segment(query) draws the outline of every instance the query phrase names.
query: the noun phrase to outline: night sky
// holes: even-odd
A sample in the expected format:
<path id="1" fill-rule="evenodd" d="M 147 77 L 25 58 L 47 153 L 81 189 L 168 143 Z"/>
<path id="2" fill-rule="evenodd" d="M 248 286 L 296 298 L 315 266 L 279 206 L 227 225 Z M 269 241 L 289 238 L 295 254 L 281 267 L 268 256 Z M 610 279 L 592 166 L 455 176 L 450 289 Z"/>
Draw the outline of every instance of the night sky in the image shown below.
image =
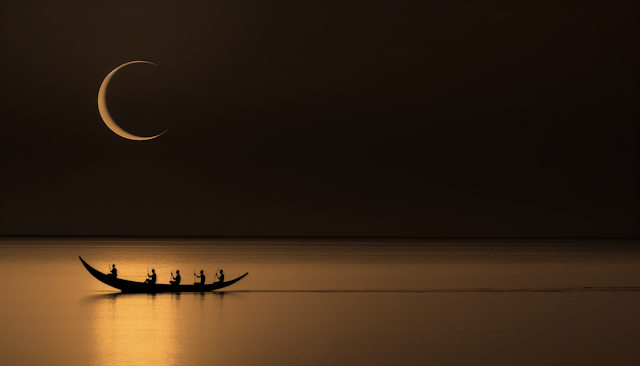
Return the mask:
<path id="1" fill-rule="evenodd" d="M 2 1 L 0 16 L 0 235 L 395 236 L 640 236 L 639 2 L 627 1 L 299 1 L 114 1 L 66 2 Z M 156 63 L 127 65 L 113 77 L 106 96 L 110 112 L 121 128 L 142 137 L 169 131 L 150 141 L 129 141 L 111 132 L 98 114 L 97 93 L 103 79 L 115 67 L 136 59 Z"/>

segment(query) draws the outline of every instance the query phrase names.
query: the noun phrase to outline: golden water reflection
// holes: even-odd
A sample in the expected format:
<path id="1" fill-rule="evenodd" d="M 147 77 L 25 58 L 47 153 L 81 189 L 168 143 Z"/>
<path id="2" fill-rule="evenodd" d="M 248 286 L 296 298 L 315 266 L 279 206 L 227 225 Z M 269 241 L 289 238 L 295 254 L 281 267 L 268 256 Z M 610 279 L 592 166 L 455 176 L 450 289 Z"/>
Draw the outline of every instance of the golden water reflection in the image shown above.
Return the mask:
<path id="1" fill-rule="evenodd" d="M 452 365 L 456 364 L 519 365 L 620 365 L 635 364 L 640 336 L 640 271 L 640 250 L 637 244 L 612 246 L 548 244 L 491 246 L 469 243 L 462 245 L 342 245 L 288 244 L 260 245 L 242 242 L 232 245 L 167 239 L 164 246 L 149 240 L 100 239 L 78 245 L 82 239 L 36 239 L 20 242 L 7 238 L 0 242 L 0 260 L 5 276 L 0 284 L 0 365 L 279 365 L 335 364 L 340 365 Z M 186 284 L 192 271 L 204 270 L 210 282 L 219 265 L 231 279 L 249 271 L 250 276 L 221 293 L 114 294 L 115 290 L 96 280 L 81 265 L 78 254 L 105 271 L 115 262 L 122 278 L 143 282 L 148 268 L 155 268 L 160 283 L 168 283 L 170 272 L 180 268 Z"/>
<path id="2" fill-rule="evenodd" d="M 110 294 L 97 296 L 92 299 L 94 316 L 93 331 L 94 346 L 97 353 L 94 365 L 110 365 L 175 364 L 176 347 L 175 342 L 180 305 L 180 294 Z M 163 301 L 157 300 L 160 295 Z"/>

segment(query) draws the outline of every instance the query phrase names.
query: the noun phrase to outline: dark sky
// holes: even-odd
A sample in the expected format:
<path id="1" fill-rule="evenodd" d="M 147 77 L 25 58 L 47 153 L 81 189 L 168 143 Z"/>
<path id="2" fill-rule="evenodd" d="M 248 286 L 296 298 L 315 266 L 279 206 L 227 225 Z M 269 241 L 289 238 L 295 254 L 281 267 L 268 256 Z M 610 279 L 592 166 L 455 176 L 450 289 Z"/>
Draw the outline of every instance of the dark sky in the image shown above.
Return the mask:
<path id="1" fill-rule="evenodd" d="M 0 115 L 0 235 L 66 235 L 487 236 L 636 236 L 640 234 L 639 52 L 638 1 L 255 1 L 139 1 L 41 2 L 3 0 L 0 15 Z M 96 99 L 101 82 L 113 68 L 133 60 L 148 60 L 158 65 L 135 64 L 123 68 L 113 78 L 106 98 L 113 118 L 127 131 L 145 137 L 169 130 L 157 139 L 140 142 L 126 140 L 111 132 L 101 120 Z"/>

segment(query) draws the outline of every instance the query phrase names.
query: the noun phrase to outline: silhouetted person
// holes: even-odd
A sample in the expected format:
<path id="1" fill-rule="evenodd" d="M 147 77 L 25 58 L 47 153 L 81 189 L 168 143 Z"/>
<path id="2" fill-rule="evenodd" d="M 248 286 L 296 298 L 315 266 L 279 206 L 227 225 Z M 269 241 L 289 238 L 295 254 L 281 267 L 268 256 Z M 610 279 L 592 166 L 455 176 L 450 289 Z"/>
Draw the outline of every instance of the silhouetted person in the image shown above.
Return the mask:
<path id="1" fill-rule="evenodd" d="M 143 283 L 155 284 L 156 282 L 156 276 L 155 269 L 152 269 L 152 275 L 147 274 L 149 275 L 147 276 L 151 278 L 149 280 L 149 278 Z"/>
<path id="2" fill-rule="evenodd" d="M 220 271 L 220 275 L 216 277 L 220 280 L 217 282 L 224 282 L 224 276 L 222 268 Z"/>
<path id="3" fill-rule="evenodd" d="M 195 276 L 201 279 L 200 282 L 201 283 L 194 283 L 194 285 L 204 285 L 205 283 L 205 275 L 203 274 L 203 270 L 200 271 L 200 276 L 196 275 Z"/>
<path id="4" fill-rule="evenodd" d="M 115 264 L 113 264 L 112 269 L 110 273 L 111 274 L 107 274 L 110 276 L 117 277 L 117 269 L 115 268 Z"/>
<path id="5" fill-rule="evenodd" d="M 173 281 L 171 281 L 169 282 L 173 285 L 179 285 L 181 280 L 180 271 L 178 270 L 176 271 L 176 275 L 174 278 L 172 273 L 172 275 Z"/>

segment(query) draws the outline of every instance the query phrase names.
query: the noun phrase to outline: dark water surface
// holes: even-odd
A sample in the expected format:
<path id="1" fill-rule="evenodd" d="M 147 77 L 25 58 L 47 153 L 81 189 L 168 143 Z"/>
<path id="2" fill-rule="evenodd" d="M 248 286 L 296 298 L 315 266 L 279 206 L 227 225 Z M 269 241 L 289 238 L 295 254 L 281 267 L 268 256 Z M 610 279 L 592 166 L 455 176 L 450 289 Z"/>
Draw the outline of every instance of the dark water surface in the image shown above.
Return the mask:
<path id="1" fill-rule="evenodd" d="M 3 277 L 0 287 L 0 365 L 425 365 L 636 365 L 640 359 L 640 244 L 639 240 L 490 240 L 258 239 L 156 239 L 56 238 L 0 238 L 0 261 Z M 223 269 L 228 280 L 249 272 L 242 281 L 216 293 L 123 294 L 95 280 L 79 262 L 79 255 L 95 268 L 107 273 L 109 263 L 116 263 L 121 278 L 144 281 L 147 269 L 156 268 L 159 283 L 168 283 L 170 272 L 180 268 L 184 283 L 192 282 L 192 272 L 203 269 L 210 283 L 218 266 Z"/>

